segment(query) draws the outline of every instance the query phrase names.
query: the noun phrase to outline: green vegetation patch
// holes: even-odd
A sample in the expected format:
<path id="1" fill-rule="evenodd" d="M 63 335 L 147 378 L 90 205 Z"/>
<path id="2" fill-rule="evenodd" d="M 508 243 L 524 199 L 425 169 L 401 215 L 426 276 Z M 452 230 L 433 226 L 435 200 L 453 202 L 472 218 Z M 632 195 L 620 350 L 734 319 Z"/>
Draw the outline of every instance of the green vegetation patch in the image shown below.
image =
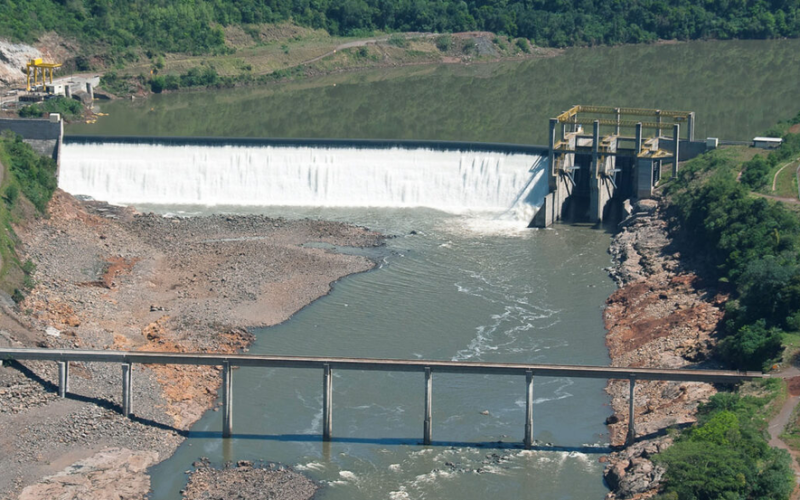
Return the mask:
<path id="1" fill-rule="evenodd" d="M 800 134 L 785 134 L 783 146 L 765 156 L 756 156 L 742 164 L 725 151 L 713 151 L 687 163 L 668 190 L 675 222 L 671 229 L 692 244 L 694 252 L 708 264 L 708 274 L 732 288 L 734 298 L 727 303 L 723 337 L 718 346 L 718 354 L 733 366 L 744 369 L 767 369 L 781 354 L 784 331 L 800 331 L 800 218 L 783 204 L 751 195 L 749 190 L 763 185 L 773 167 L 800 154 Z M 736 179 L 740 166 L 744 168 L 740 183 Z"/>
<path id="2" fill-rule="evenodd" d="M 36 267 L 31 261 L 21 262 L 17 252 L 19 241 L 13 229 L 12 222 L 18 222 L 37 213 L 42 214 L 56 186 L 55 172 L 56 168 L 55 163 L 52 159 L 38 156 L 31 147 L 23 142 L 20 137 L 10 133 L 4 133 L 0 138 L 0 168 L 4 169 L 3 181 L 0 190 L 2 197 L 0 204 L 0 288 L 11 294 L 13 299 L 18 302 L 22 300 L 26 292 L 34 286 L 33 275 Z M 37 201 L 34 208 L 28 200 L 29 195 Z"/>
<path id="3" fill-rule="evenodd" d="M 64 118 L 68 120 L 81 116 L 83 112 L 83 105 L 77 100 L 59 96 L 42 102 L 22 107 L 18 112 L 19 116 L 23 118 L 31 118 L 42 117 L 51 113 L 59 113 Z"/>
<path id="4" fill-rule="evenodd" d="M 134 47 L 195 54 L 230 53 L 233 49 L 226 47 L 226 27 L 238 26 L 255 41 L 261 40 L 260 25 L 279 23 L 289 20 L 314 29 L 323 29 L 334 35 L 367 36 L 376 31 L 408 31 L 441 32 L 488 31 L 529 39 L 542 46 L 566 46 L 652 42 L 658 39 L 762 39 L 800 36 L 800 5 L 796 2 L 685 2 L 621 0 L 615 2 L 572 0 L 553 2 L 513 0 L 499 2 L 492 0 L 417 0 L 410 2 L 317 0 L 313 2 L 290 0 L 256 1 L 184 0 L 144 0 L 133 2 L 114 0 L 0 0 L 0 36 L 30 43 L 45 32 L 51 31 L 89 43 L 101 43 L 122 60 L 135 60 L 137 53 Z"/>
<path id="5" fill-rule="evenodd" d="M 779 500 L 788 499 L 794 487 L 794 474 L 791 467 L 791 456 L 784 450 L 770 447 L 765 437 L 765 433 L 771 405 L 782 392 L 783 382 L 777 378 L 757 383 L 766 394 L 760 397 L 733 393 L 718 393 L 706 404 L 701 405 L 698 411 L 698 424 L 677 437 L 674 445 L 653 458 L 655 462 L 666 467 L 664 491 L 657 499 L 694 500 L 741 499 Z"/>
<path id="6" fill-rule="evenodd" d="M 0 140 L 0 158 L 7 167 L 11 177 L 6 184 L 4 195 L 6 203 L 13 205 L 16 201 L 20 190 L 31 203 L 35 206 L 39 213 L 44 214 L 47 206 L 57 186 L 56 172 L 57 168 L 56 162 L 51 158 L 39 155 L 16 134 L 4 134 Z"/>

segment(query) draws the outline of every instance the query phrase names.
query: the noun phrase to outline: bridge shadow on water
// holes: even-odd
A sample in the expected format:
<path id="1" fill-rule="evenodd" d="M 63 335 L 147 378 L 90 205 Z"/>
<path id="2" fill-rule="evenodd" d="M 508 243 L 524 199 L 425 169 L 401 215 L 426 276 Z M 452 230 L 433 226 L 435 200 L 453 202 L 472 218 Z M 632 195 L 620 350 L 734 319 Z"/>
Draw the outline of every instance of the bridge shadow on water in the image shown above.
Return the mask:
<path id="1" fill-rule="evenodd" d="M 274 441 L 274 442 L 323 443 L 322 435 L 316 434 L 264 434 L 234 433 L 230 439 Z M 332 437 L 329 443 L 360 444 L 370 444 L 388 446 L 423 446 L 422 440 L 411 438 L 368 438 L 346 437 Z M 428 446 L 437 447 L 495 449 L 514 449 L 525 450 L 524 445 L 520 442 L 488 441 L 483 442 L 451 441 L 434 441 Z M 609 454 L 615 449 L 608 446 L 560 446 L 548 444 L 542 444 L 531 446 L 530 451 L 543 451 L 594 454 Z M 190 431 L 186 437 L 200 439 L 222 439 L 222 433 L 210 431 Z"/>

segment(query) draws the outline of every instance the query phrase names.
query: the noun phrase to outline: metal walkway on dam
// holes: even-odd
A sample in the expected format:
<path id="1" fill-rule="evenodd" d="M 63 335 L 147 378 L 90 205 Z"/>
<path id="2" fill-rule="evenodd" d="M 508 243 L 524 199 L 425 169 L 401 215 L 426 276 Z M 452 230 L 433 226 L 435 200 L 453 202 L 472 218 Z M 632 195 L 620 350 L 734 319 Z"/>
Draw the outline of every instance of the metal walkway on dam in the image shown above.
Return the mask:
<path id="1" fill-rule="evenodd" d="M 332 370 L 403 372 L 416 372 L 424 374 L 423 444 L 430 445 L 432 441 L 432 386 L 434 373 L 481 375 L 512 375 L 525 377 L 526 407 L 524 446 L 530 449 L 533 445 L 533 376 L 569 377 L 601 379 L 628 379 L 630 390 L 629 421 L 627 444 L 635 441 L 634 393 L 637 380 L 681 381 L 715 383 L 732 383 L 770 377 L 759 372 L 727 371 L 568 365 L 469 362 L 417 360 L 276 356 L 239 354 L 229 355 L 201 353 L 172 353 L 129 351 L 69 350 L 26 348 L 0 348 L 0 360 L 40 360 L 57 362 L 59 368 L 58 393 L 64 398 L 69 390 L 69 362 L 86 362 L 119 363 L 122 367 L 122 414 L 129 417 L 132 409 L 132 364 L 174 364 L 222 366 L 223 437 L 231 437 L 233 433 L 233 418 L 232 367 L 288 368 L 318 369 L 323 371 L 323 440 L 331 441 L 333 397 Z"/>

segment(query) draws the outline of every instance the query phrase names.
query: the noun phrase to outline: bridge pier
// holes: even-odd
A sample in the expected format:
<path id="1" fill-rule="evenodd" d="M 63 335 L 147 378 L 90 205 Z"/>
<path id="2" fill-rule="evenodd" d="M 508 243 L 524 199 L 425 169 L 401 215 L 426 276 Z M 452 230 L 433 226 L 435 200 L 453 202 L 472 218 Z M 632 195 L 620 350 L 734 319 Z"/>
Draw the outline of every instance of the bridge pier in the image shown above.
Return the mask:
<path id="1" fill-rule="evenodd" d="M 677 177 L 678 173 L 679 166 L 680 134 L 680 124 L 675 124 L 673 128 L 674 146 L 674 161 L 672 170 L 672 174 L 673 178 Z"/>
<path id="2" fill-rule="evenodd" d="M 525 424 L 524 447 L 528 449 L 532 448 L 533 442 L 533 371 L 530 370 L 526 372 L 526 417 Z"/>
<path id="3" fill-rule="evenodd" d="M 332 434 L 332 371 L 329 364 L 324 364 L 323 389 L 323 441 L 330 441 Z"/>
<path id="4" fill-rule="evenodd" d="M 635 419 L 634 402 L 636 379 L 632 377 L 629 380 L 629 417 L 628 432 L 626 441 L 625 446 L 629 446 L 635 443 Z"/>
<path id="5" fill-rule="evenodd" d="M 69 390 L 69 366 L 68 362 L 62 361 L 58 361 L 59 383 L 59 397 L 64 398 Z"/>
<path id="6" fill-rule="evenodd" d="M 132 403 L 132 363 L 124 363 L 122 366 L 122 375 L 123 379 L 122 384 L 123 391 L 122 398 L 122 412 L 123 416 L 128 417 L 130 416 Z"/>
<path id="7" fill-rule="evenodd" d="M 430 367 L 425 367 L 425 394 L 424 417 L 424 428 L 423 445 L 431 445 L 432 439 L 431 440 L 432 432 L 431 424 L 432 416 L 432 372 Z"/>
<path id="8" fill-rule="evenodd" d="M 222 370 L 222 389 L 223 411 L 223 438 L 230 438 L 232 435 L 232 368 L 229 361 L 223 361 Z"/>

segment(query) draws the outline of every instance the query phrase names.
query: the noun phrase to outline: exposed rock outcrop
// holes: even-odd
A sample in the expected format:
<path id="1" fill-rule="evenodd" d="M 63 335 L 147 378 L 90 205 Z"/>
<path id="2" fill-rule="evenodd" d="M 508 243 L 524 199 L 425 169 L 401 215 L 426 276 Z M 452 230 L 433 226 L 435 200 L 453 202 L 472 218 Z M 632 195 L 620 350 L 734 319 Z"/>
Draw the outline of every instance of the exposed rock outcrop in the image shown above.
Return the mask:
<path id="1" fill-rule="evenodd" d="M 614 238 L 610 250 L 615 262 L 609 272 L 621 287 L 608 299 L 605 314 L 608 348 L 614 366 L 678 368 L 702 362 L 708 364 L 709 354 L 715 343 L 714 334 L 723 314 L 721 307 L 727 298 L 704 287 L 699 278 L 682 265 L 680 253 L 674 249 L 667 231 L 667 223 L 656 200 L 641 200 L 634 206 L 632 215 L 621 224 L 621 230 Z M 664 436 L 664 431 L 671 426 L 683 427 L 694 422 L 698 403 L 707 399 L 717 391 L 710 384 L 685 382 L 641 381 L 637 383 L 634 403 L 637 438 L 643 441 L 610 456 L 604 475 L 612 491 L 607 498 L 614 499 L 646 498 L 655 494 L 664 471 L 647 458 L 670 445 L 672 440 Z M 628 427 L 629 390 L 627 381 L 611 381 L 607 387 L 615 414 L 608 421 L 612 446 L 624 445 Z"/>

